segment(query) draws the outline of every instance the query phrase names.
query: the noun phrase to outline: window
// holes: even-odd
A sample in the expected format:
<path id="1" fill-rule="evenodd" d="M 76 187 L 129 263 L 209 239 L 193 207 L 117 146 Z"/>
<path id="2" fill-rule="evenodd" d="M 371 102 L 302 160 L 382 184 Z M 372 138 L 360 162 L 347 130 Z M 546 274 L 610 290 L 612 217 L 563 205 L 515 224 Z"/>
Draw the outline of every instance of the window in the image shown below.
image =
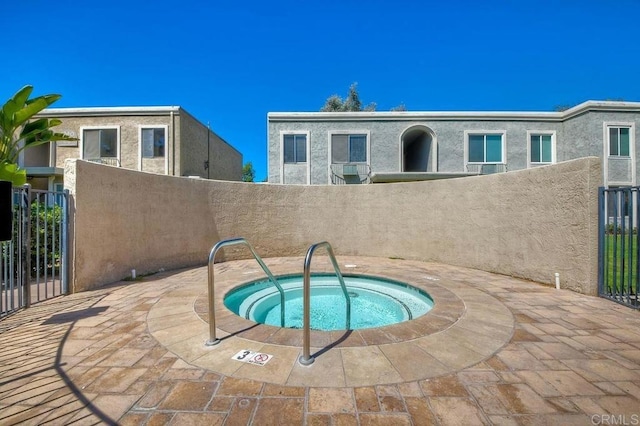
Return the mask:
<path id="1" fill-rule="evenodd" d="M 284 163 L 303 163 L 307 161 L 306 157 L 307 141 L 307 136 L 302 134 L 294 135 L 293 134 L 283 135 L 284 143 Z"/>
<path id="2" fill-rule="evenodd" d="M 552 140 L 553 136 L 552 134 L 530 134 L 530 159 L 531 163 L 553 163 L 553 144 Z"/>
<path id="3" fill-rule="evenodd" d="M 503 134 L 468 134 L 468 163 L 503 163 Z"/>
<path id="4" fill-rule="evenodd" d="M 609 156 L 630 157 L 630 127 L 608 127 L 609 147 Z"/>
<path id="5" fill-rule="evenodd" d="M 332 163 L 367 163 L 367 134 L 355 134 L 351 135 L 347 134 L 333 134 L 331 137 L 331 159 Z"/>
<path id="6" fill-rule="evenodd" d="M 114 128 L 109 128 L 107 129 L 83 129 L 83 159 L 94 160 L 104 158 L 117 158 L 117 149 L 118 129 Z"/>
<path id="7" fill-rule="evenodd" d="M 49 204 L 54 204 L 60 206 L 64 205 L 63 204 L 64 183 L 54 183 L 53 185 L 53 189 L 54 193 L 49 195 L 51 195 L 52 199 Z"/>
<path id="8" fill-rule="evenodd" d="M 147 158 L 164 157 L 165 153 L 166 128 L 141 128 L 142 148 L 142 157 Z"/>

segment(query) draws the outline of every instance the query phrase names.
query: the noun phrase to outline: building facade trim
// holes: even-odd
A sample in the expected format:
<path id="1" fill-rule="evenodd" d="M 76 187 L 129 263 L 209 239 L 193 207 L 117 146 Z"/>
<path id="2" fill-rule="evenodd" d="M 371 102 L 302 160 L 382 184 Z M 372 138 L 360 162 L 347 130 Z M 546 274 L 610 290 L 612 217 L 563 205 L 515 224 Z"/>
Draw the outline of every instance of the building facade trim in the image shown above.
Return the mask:
<path id="1" fill-rule="evenodd" d="M 418 121 L 439 120 L 468 121 L 472 120 L 511 121 L 538 121 L 561 122 L 589 111 L 624 112 L 640 112 L 640 102 L 588 101 L 561 112 L 543 112 L 473 111 L 392 111 L 356 112 L 272 112 L 268 113 L 268 122 L 282 122 L 291 121 L 298 122 L 321 121 L 325 122 L 336 121 Z"/>

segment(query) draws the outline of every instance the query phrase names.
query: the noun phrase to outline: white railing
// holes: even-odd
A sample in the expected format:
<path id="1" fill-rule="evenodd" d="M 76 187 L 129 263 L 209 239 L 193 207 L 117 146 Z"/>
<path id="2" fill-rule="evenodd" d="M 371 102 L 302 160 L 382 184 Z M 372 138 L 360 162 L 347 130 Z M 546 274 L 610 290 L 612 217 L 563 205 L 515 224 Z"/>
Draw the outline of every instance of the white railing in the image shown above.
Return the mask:
<path id="1" fill-rule="evenodd" d="M 330 165 L 331 175 L 331 181 L 333 185 L 354 184 L 363 184 L 370 183 L 371 170 L 369 165 L 365 163 L 336 163 Z"/>
<path id="2" fill-rule="evenodd" d="M 483 164 L 466 164 L 467 172 L 472 173 L 476 173 L 481 175 L 498 173 L 502 173 L 507 171 L 507 165 L 503 163 L 487 163 Z"/>
<path id="3" fill-rule="evenodd" d="M 86 159 L 86 161 L 88 161 L 112 166 L 121 167 L 121 164 L 119 159 L 115 157 L 102 157 L 98 158 L 94 158 Z"/>

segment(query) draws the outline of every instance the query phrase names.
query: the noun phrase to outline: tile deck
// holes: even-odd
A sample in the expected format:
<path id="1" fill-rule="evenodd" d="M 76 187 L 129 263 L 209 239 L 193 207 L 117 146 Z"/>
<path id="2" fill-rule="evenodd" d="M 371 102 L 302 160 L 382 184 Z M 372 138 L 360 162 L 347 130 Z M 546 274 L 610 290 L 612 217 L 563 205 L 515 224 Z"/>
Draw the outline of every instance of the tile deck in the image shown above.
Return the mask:
<path id="1" fill-rule="evenodd" d="M 254 261 L 235 261 L 215 265 L 217 346 L 203 345 L 209 336 L 206 267 L 160 273 L 138 282 L 121 282 L 103 289 L 56 298 L 0 320 L 0 424 L 262 424 L 352 425 L 493 424 L 594 424 L 606 414 L 631 423 L 640 421 L 640 312 L 600 299 L 513 278 L 453 266 L 406 260 L 340 256 L 339 263 L 358 265 L 348 272 L 376 275 L 410 283 L 431 293 L 436 307 L 425 316 L 406 323 L 370 330 L 343 332 L 312 332 L 311 343 L 315 361 L 311 366 L 300 366 L 302 331 L 259 325 L 231 314 L 221 303 L 225 293 L 240 283 L 262 277 L 262 272 Z M 264 260 L 275 274 L 301 273 L 303 258 L 277 258 Z M 230 358 L 242 349 L 275 355 L 265 366 L 241 363 Z M 330 271 L 330 263 L 321 256 L 314 258 L 314 271 Z"/>

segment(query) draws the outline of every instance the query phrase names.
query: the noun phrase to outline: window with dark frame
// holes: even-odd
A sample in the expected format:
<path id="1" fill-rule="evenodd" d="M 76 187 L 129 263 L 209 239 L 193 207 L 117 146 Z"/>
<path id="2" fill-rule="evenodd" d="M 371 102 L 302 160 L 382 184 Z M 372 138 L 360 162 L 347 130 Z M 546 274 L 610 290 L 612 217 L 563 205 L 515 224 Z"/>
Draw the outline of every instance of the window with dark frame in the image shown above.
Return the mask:
<path id="1" fill-rule="evenodd" d="M 468 134 L 468 163 L 503 163 L 502 141 L 503 135 L 501 134 Z"/>
<path id="2" fill-rule="evenodd" d="M 609 156 L 630 157 L 630 127 L 613 127 L 613 126 L 609 128 L 608 137 L 609 135 Z"/>
<path id="3" fill-rule="evenodd" d="M 548 134 L 532 134 L 530 137 L 530 143 L 531 163 L 551 163 L 553 160 L 553 153 L 552 155 L 553 148 L 552 139 L 552 135 Z"/>
<path id="4" fill-rule="evenodd" d="M 166 133 L 165 128 L 144 128 L 141 130 L 142 136 L 142 157 L 147 158 L 164 157 L 165 153 L 165 149 Z"/>
<path id="5" fill-rule="evenodd" d="M 83 158 L 86 159 L 113 158 L 117 157 L 117 129 L 83 129 Z"/>
<path id="6" fill-rule="evenodd" d="M 306 157 L 307 145 L 307 139 L 306 135 L 300 134 L 289 134 L 284 136 L 284 163 L 303 163 L 307 161 Z"/>
<path id="7" fill-rule="evenodd" d="M 346 163 L 367 163 L 367 135 L 363 134 L 333 134 L 331 137 L 331 148 L 332 158 L 331 160 L 333 164 Z"/>

